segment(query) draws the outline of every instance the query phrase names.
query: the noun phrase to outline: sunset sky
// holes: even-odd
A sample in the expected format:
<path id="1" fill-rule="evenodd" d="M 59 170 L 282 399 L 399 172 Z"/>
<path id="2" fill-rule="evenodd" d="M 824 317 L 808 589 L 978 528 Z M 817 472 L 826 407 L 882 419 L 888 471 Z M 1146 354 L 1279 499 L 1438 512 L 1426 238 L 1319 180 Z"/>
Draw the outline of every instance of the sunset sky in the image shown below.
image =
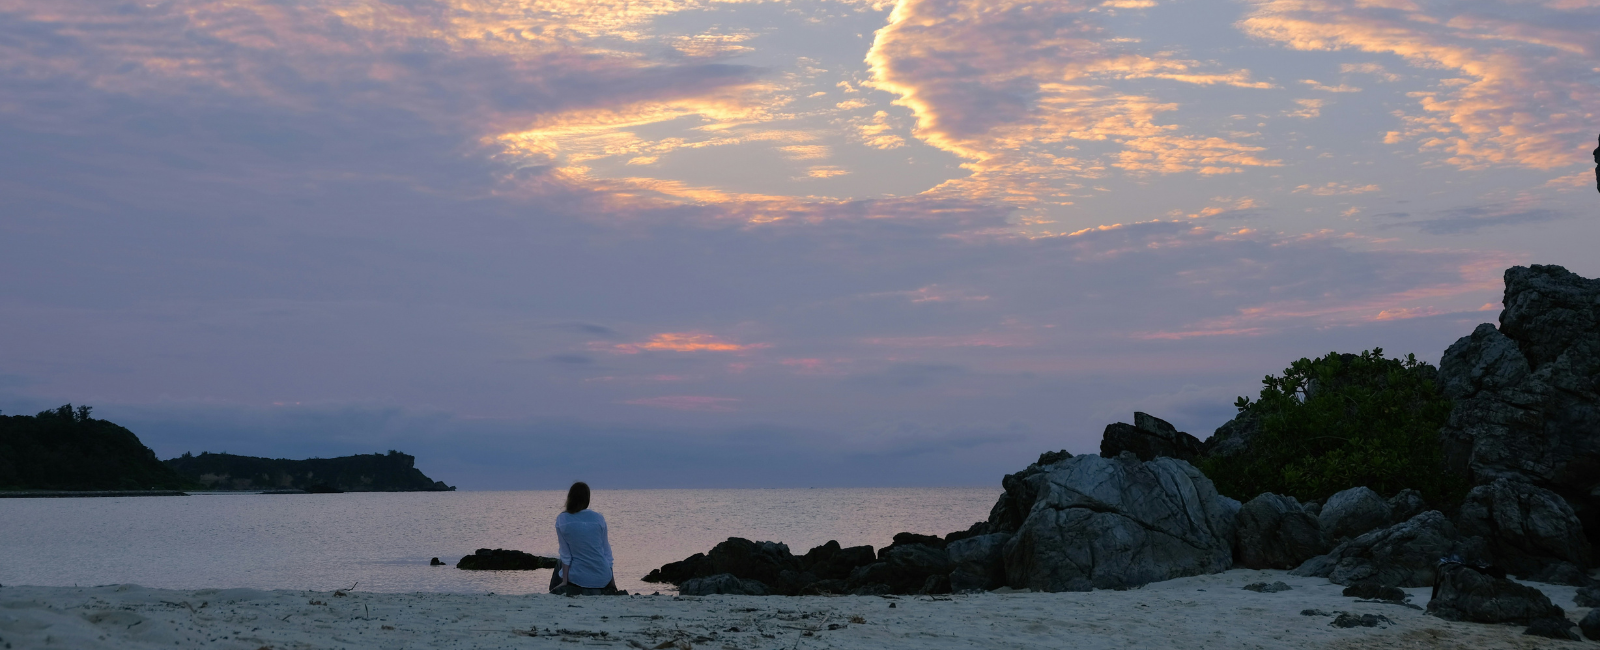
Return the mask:
<path id="1" fill-rule="evenodd" d="M 1095 451 L 1104 425 L 1146 410 L 1204 439 L 1271 373 L 1300 357 L 1373 348 L 1436 362 L 1447 345 L 1498 314 L 1503 269 L 1541 262 L 1600 277 L 1600 205 L 1591 153 L 1600 129 L 1600 0 L 1348 0 L 864 1 L 570 0 L 0 0 L 0 410 L 15 415 L 73 402 L 132 429 L 163 458 L 200 450 L 295 458 L 403 449 L 432 477 L 468 489 L 554 488 L 581 477 L 600 487 L 745 487 L 993 485 L 1046 450 Z"/>

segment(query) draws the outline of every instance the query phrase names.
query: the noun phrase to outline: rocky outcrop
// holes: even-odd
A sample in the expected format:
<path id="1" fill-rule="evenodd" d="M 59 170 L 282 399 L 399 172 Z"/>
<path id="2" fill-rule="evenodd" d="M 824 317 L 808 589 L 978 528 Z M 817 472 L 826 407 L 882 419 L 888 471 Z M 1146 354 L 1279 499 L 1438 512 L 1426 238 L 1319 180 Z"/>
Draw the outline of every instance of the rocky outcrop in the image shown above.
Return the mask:
<path id="1" fill-rule="evenodd" d="M 1293 569 L 1309 559 L 1327 552 L 1331 546 L 1322 531 L 1317 517 L 1306 512 L 1301 504 L 1292 498 L 1265 492 L 1244 504 L 1237 516 L 1237 544 L 1235 548 L 1235 563 L 1242 567 L 1256 569 Z"/>
<path id="2" fill-rule="evenodd" d="M 730 538 L 716 546 L 707 554 L 696 554 L 679 562 L 670 563 L 650 573 L 643 580 L 649 582 L 662 582 L 681 585 L 692 579 L 724 574 L 730 574 L 742 579 L 757 580 L 769 586 L 778 584 L 783 571 L 795 571 L 801 568 L 799 562 L 784 544 L 769 541 L 757 542 L 741 538 Z"/>
<path id="3" fill-rule="evenodd" d="M 762 596 L 769 594 L 765 584 L 755 580 L 741 579 L 729 573 L 723 573 L 710 576 L 692 579 L 685 582 L 678 588 L 681 595 L 701 596 L 717 594 Z"/>
<path id="4" fill-rule="evenodd" d="M 1558 494 L 1526 483 L 1500 478 L 1489 484 L 1472 489 L 1460 509 L 1455 522 L 1461 534 L 1480 536 L 1485 539 L 1496 564 L 1518 577 L 1583 585 L 1587 583 L 1583 571 L 1590 563 L 1591 547 L 1574 512 Z"/>
<path id="5" fill-rule="evenodd" d="M 1579 622 L 1579 626 L 1582 631 L 1584 636 L 1591 640 L 1600 641 L 1600 609 L 1594 609 L 1584 616 L 1584 618 Z"/>
<path id="6" fill-rule="evenodd" d="M 458 561 L 456 568 L 467 570 L 526 570 L 553 569 L 559 567 L 559 561 L 555 558 L 536 556 L 522 551 L 501 549 L 477 549 L 473 555 L 465 556 Z"/>
<path id="7" fill-rule="evenodd" d="M 1392 509 L 1387 502 L 1371 489 L 1364 487 L 1356 487 L 1341 491 L 1333 495 L 1323 504 L 1318 517 L 1321 529 L 1330 539 L 1339 540 L 1356 537 L 1372 530 L 1390 525 L 1392 521 Z"/>
<path id="8" fill-rule="evenodd" d="M 1158 457 L 1170 457 L 1192 462 L 1201 454 L 1202 444 L 1197 438 L 1187 433 L 1178 431 L 1168 422 L 1142 412 L 1136 412 L 1134 416 L 1135 424 L 1117 423 L 1107 425 L 1104 431 L 1100 449 L 1100 456 L 1113 459 L 1124 452 L 1131 452 L 1141 460 L 1148 461 Z"/>
<path id="9" fill-rule="evenodd" d="M 1348 585 L 1365 582 L 1401 587 L 1419 587 L 1433 585 L 1435 578 L 1435 565 L 1441 557 L 1456 556 L 1482 560 L 1486 553 L 1482 538 L 1462 538 L 1451 523 L 1439 511 L 1428 511 L 1405 522 L 1367 533 L 1339 545 L 1327 554 L 1310 559 L 1292 571 L 1291 575 L 1326 578 L 1335 584 Z"/>
<path id="10" fill-rule="evenodd" d="M 1220 498 L 1210 480 L 1187 462 L 1165 457 L 1142 463 L 1130 452 L 1113 459 L 1087 455 L 1066 459 L 1026 476 L 1018 488 L 1033 496 L 1032 509 L 1004 550 L 1008 586 L 1046 591 L 1084 591 L 1094 588 L 1123 589 L 1179 577 L 1219 572 L 1230 568 L 1236 511 Z"/>
<path id="11" fill-rule="evenodd" d="M 1486 623 L 1513 623 L 1527 625 L 1537 620 L 1549 618 L 1564 618 L 1564 611 L 1553 603 L 1538 589 L 1522 585 L 1507 579 L 1489 575 L 1463 564 L 1443 564 L 1438 567 L 1438 586 L 1426 609 L 1428 613 L 1447 620 Z"/>
<path id="12" fill-rule="evenodd" d="M 1004 556 L 1005 546 L 1012 536 L 1007 533 L 994 533 L 957 540 L 946 544 L 946 552 L 952 568 L 949 578 L 951 590 L 956 592 L 985 591 L 1005 586 L 1006 578 Z"/>
<path id="13" fill-rule="evenodd" d="M 1047 471 L 1052 467 L 1074 457 L 1063 449 L 1057 452 L 1047 452 L 1041 455 L 1037 461 L 1017 473 L 1005 475 L 1001 480 L 1003 492 L 991 510 L 988 520 L 982 523 L 981 529 L 987 533 L 1015 533 L 1030 514 L 1037 495 L 1036 483 L 1030 481 L 1031 477 Z"/>
<path id="14" fill-rule="evenodd" d="M 1420 492 L 1414 489 L 1404 489 L 1387 501 L 1391 514 L 1391 523 L 1399 523 L 1407 520 L 1429 509 Z"/>
<path id="15" fill-rule="evenodd" d="M 1256 435 L 1260 432 L 1260 419 L 1254 410 L 1246 410 L 1214 431 L 1212 436 L 1202 442 L 1202 453 L 1206 456 L 1223 458 L 1245 453 Z"/>
<path id="16" fill-rule="evenodd" d="M 1502 478 L 1522 481 L 1557 492 L 1569 502 L 1593 541 L 1600 533 L 1600 434 L 1600 356 L 1600 280 L 1584 279 L 1556 265 L 1508 268 L 1499 329 L 1486 323 L 1448 348 L 1440 362 L 1440 386 L 1456 403 L 1441 436 L 1448 466 L 1480 485 Z"/>

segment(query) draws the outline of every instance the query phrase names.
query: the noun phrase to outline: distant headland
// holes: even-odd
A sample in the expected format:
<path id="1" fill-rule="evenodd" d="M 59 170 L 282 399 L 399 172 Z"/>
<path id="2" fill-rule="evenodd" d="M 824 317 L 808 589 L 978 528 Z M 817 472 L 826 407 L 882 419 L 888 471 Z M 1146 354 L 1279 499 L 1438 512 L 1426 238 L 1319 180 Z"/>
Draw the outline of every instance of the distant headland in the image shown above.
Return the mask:
<path id="1" fill-rule="evenodd" d="M 415 468 L 415 457 L 396 451 L 323 459 L 294 460 L 261 458 L 205 452 L 162 461 L 131 431 L 112 422 L 91 417 L 92 407 L 67 405 L 33 415 L 0 416 L 0 496 L 104 496 L 181 494 L 183 490 L 210 490 L 296 492 L 361 492 L 452 491 L 456 488 L 431 479 Z"/>

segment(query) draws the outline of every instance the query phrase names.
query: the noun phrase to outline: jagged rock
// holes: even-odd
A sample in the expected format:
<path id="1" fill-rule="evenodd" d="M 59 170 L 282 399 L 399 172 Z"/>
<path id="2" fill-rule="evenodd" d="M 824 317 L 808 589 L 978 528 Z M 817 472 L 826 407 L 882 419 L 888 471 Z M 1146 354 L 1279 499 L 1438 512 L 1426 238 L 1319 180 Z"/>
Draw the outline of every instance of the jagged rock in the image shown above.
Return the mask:
<path id="1" fill-rule="evenodd" d="M 1392 511 L 1387 502 L 1371 489 L 1364 487 L 1354 487 L 1334 494 L 1323 504 L 1318 518 L 1321 530 L 1329 539 L 1336 540 L 1356 537 L 1365 533 L 1391 524 Z"/>
<path id="2" fill-rule="evenodd" d="M 1527 625 L 1537 620 L 1549 618 L 1564 618 L 1564 612 L 1537 589 L 1519 584 L 1508 579 L 1488 575 L 1468 566 L 1460 564 L 1443 564 L 1438 567 L 1439 583 L 1426 609 L 1428 613 L 1447 620 L 1486 623 L 1513 623 Z"/>
<path id="3" fill-rule="evenodd" d="M 1012 535 L 1004 533 L 996 533 L 968 538 L 948 543 L 945 549 L 953 569 L 949 576 L 951 589 L 956 592 L 996 589 L 1005 585 L 1004 547 Z"/>
<path id="4" fill-rule="evenodd" d="M 1166 579 L 1226 571 L 1230 566 L 1235 512 L 1219 498 L 1211 481 L 1186 461 L 1165 457 L 1143 462 L 1126 453 L 1113 460 L 1091 455 L 1067 459 L 1024 477 L 1020 488 L 1035 496 L 1031 511 L 1004 550 L 1008 586 L 1046 591 L 1084 591 L 1093 588 L 1123 589 Z"/>
<path id="5" fill-rule="evenodd" d="M 1331 545 L 1321 531 L 1318 519 L 1305 511 L 1294 499 L 1270 493 L 1263 493 L 1242 506 L 1237 517 L 1237 544 L 1235 548 L 1235 561 L 1240 566 L 1253 569 L 1291 569 L 1297 567 L 1309 558 L 1326 553 Z"/>
<path id="6" fill-rule="evenodd" d="M 1125 451 L 1134 453 L 1140 460 L 1146 461 L 1162 456 L 1191 461 L 1199 456 L 1202 448 L 1201 442 L 1190 434 L 1178 431 L 1168 422 L 1142 412 L 1135 412 L 1135 424 L 1117 423 L 1107 425 L 1104 431 L 1100 449 L 1100 456 L 1112 459 Z"/>
<path id="7" fill-rule="evenodd" d="M 532 555 L 521 551 L 501 549 L 477 549 L 473 555 L 465 556 L 458 561 L 456 568 L 467 570 L 525 570 L 554 569 L 560 565 L 557 559 Z"/>
<path id="8" fill-rule="evenodd" d="M 447 566 L 447 564 L 443 562 L 437 557 L 433 557 L 430 561 L 430 566 Z"/>
<path id="9" fill-rule="evenodd" d="M 1579 635 L 1571 630 L 1576 625 L 1564 616 L 1556 618 L 1546 618 L 1533 621 L 1524 632 L 1524 635 L 1535 636 L 1560 640 L 1581 641 Z"/>
<path id="10" fill-rule="evenodd" d="M 1246 452 L 1254 438 L 1260 431 L 1259 416 L 1252 410 L 1247 410 L 1214 431 L 1213 435 L 1202 443 L 1202 455 L 1214 457 L 1228 457 Z"/>
<path id="11" fill-rule="evenodd" d="M 889 553 L 898 547 L 914 545 L 928 546 L 937 549 L 943 549 L 946 543 L 943 539 L 937 536 L 917 534 L 906 532 L 894 534 L 890 545 L 878 550 L 878 559 L 883 560 L 888 559 Z"/>
<path id="12" fill-rule="evenodd" d="M 872 546 L 862 546 L 842 548 L 837 541 L 832 540 L 812 549 L 799 559 L 800 570 L 816 575 L 818 580 L 845 579 L 856 568 L 876 561 L 876 555 Z"/>
<path id="13" fill-rule="evenodd" d="M 1265 582 L 1253 583 L 1246 586 L 1242 589 L 1262 593 L 1276 593 L 1293 589 L 1289 585 L 1281 581 L 1277 581 L 1269 584 Z"/>
<path id="14" fill-rule="evenodd" d="M 1591 549 L 1580 522 L 1566 501 L 1554 492 L 1525 483 L 1499 477 L 1493 483 L 1472 488 L 1460 509 L 1455 522 L 1461 534 L 1481 536 L 1485 539 L 1497 564 L 1523 579 L 1552 578 L 1567 584 L 1587 584 L 1581 568 L 1590 562 Z"/>
<path id="15" fill-rule="evenodd" d="M 748 579 L 741 579 L 731 574 L 722 573 L 715 575 L 691 579 L 683 583 L 679 588 L 679 593 L 683 595 L 701 596 L 717 594 L 762 596 L 768 593 L 766 585 L 759 581 Z"/>
<path id="16" fill-rule="evenodd" d="M 1397 587 L 1380 585 L 1376 583 L 1359 583 L 1348 587 L 1342 591 L 1343 596 L 1369 600 L 1378 600 L 1398 603 L 1402 603 L 1408 598 L 1408 594 Z"/>
<path id="17" fill-rule="evenodd" d="M 1584 636 L 1591 640 L 1600 641 L 1600 609 L 1594 609 L 1584 616 L 1584 618 L 1579 622 L 1579 626 L 1582 631 Z"/>
<path id="18" fill-rule="evenodd" d="M 1015 533 L 1030 513 L 1037 495 L 1034 483 L 1028 481 L 1029 477 L 1036 475 L 1057 464 L 1074 457 L 1064 450 L 1057 452 L 1047 452 L 1041 455 L 1037 462 L 1018 472 L 1004 476 L 1002 480 L 1003 493 L 991 510 L 988 520 L 987 533 Z"/>
<path id="19" fill-rule="evenodd" d="M 904 544 L 891 547 L 880 553 L 884 561 L 861 567 L 852 572 L 848 582 L 855 585 L 887 584 L 891 592 L 904 594 L 919 593 L 931 575 L 948 576 L 952 569 L 952 565 L 945 549 L 925 544 Z"/>
<path id="20" fill-rule="evenodd" d="M 1600 429 L 1600 280 L 1585 279 L 1556 265 L 1508 268 L 1499 329 L 1486 323 L 1448 348 L 1440 363 L 1440 387 L 1456 403 L 1441 436 L 1448 466 L 1480 485 L 1502 478 L 1524 481 L 1556 492 L 1566 499 L 1583 523 L 1590 541 L 1600 537 L 1600 437 L 1593 434 Z"/>
<path id="21" fill-rule="evenodd" d="M 683 560 L 669 563 L 653 570 L 641 580 L 646 582 L 665 583 L 678 585 L 696 577 L 704 577 L 714 574 L 705 555 L 701 553 L 696 553 Z"/>
<path id="22" fill-rule="evenodd" d="M 1428 511 L 1400 524 L 1369 532 L 1339 545 L 1327 554 L 1310 559 L 1292 571 L 1290 575 L 1327 578 L 1335 584 L 1348 585 L 1367 582 L 1400 587 L 1432 586 L 1435 579 L 1435 565 L 1441 557 L 1458 556 L 1481 560 L 1486 553 L 1482 538 L 1462 538 L 1451 523 L 1439 511 Z"/>
<path id="23" fill-rule="evenodd" d="M 696 554 L 678 562 L 670 563 L 652 572 L 643 579 L 649 582 L 664 582 L 681 585 L 687 580 L 727 573 L 742 579 L 757 580 L 770 587 L 781 583 L 780 575 L 784 571 L 798 571 L 801 567 L 798 559 L 794 557 L 786 545 L 770 541 L 756 542 L 741 538 L 731 537 L 717 545 L 707 554 Z"/>
<path id="24" fill-rule="evenodd" d="M 1588 586 L 1577 589 L 1574 599 L 1574 604 L 1579 607 L 1583 607 L 1600 608 L 1600 586 Z"/>
<path id="25" fill-rule="evenodd" d="M 1404 489 L 1386 501 L 1391 511 L 1391 524 L 1405 521 L 1428 510 L 1427 504 L 1419 491 L 1412 489 Z"/>

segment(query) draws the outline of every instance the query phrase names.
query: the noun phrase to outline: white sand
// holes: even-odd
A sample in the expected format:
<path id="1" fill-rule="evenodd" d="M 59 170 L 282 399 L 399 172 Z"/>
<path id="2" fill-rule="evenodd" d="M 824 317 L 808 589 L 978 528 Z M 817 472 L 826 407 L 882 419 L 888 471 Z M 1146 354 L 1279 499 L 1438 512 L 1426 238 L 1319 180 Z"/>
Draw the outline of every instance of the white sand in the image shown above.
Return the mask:
<path id="1" fill-rule="evenodd" d="M 941 597 L 588 597 L 300 592 L 235 589 L 186 591 L 149 589 L 128 585 L 87 588 L 0 586 L 0 648 L 198 648 L 287 650 L 305 648 L 569 648 L 580 646 L 770 649 L 967 648 L 1294 648 L 1578 648 L 1578 643 L 1523 636 L 1521 627 L 1450 623 L 1403 606 L 1360 602 L 1340 595 L 1342 588 L 1321 579 L 1291 577 L 1280 571 L 1235 570 L 1222 574 L 1155 583 L 1138 590 L 1059 594 L 995 593 Z M 1384 628 L 1331 628 L 1329 616 L 1302 616 L 1304 609 L 1382 614 L 1394 622 Z M 1572 606 L 1573 588 L 1536 584 L 1576 620 L 1588 611 Z M 1269 595 L 1241 590 L 1247 583 L 1281 580 L 1294 590 Z M 1414 604 L 1425 605 L 1430 589 L 1411 589 Z"/>

